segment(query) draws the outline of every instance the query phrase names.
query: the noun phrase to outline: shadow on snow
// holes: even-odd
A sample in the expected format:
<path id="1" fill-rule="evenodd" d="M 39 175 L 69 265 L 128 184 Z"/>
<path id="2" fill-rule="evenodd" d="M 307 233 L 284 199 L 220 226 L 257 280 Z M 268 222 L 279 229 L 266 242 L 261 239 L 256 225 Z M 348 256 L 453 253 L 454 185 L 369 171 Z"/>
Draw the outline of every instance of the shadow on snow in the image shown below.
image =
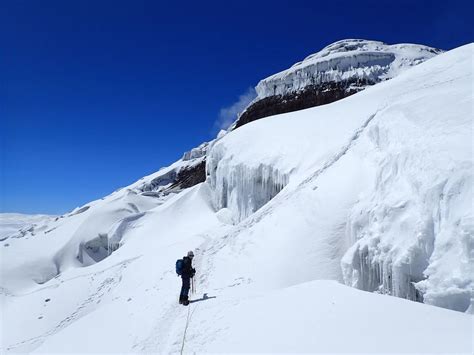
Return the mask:
<path id="1" fill-rule="evenodd" d="M 212 299 L 217 297 L 215 296 L 208 296 L 207 293 L 204 293 L 202 297 L 203 298 L 191 300 L 190 299 L 189 303 L 193 303 L 207 300 Z"/>

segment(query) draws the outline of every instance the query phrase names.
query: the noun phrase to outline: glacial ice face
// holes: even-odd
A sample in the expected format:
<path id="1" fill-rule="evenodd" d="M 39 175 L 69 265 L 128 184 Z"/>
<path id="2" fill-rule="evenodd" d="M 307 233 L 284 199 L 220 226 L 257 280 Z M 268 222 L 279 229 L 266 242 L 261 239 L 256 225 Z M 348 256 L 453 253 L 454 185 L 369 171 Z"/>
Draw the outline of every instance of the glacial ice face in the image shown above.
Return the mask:
<path id="1" fill-rule="evenodd" d="M 277 95 L 283 95 L 301 90 L 310 85 L 318 86 L 324 83 L 349 81 L 350 79 L 355 77 L 362 83 L 374 84 L 380 81 L 380 78 L 387 73 L 390 68 L 390 64 L 396 59 L 394 53 L 386 53 L 368 52 L 364 53 L 345 57 L 340 57 L 327 60 L 323 60 L 307 66 L 306 68 L 297 70 L 288 75 L 259 82 L 256 89 L 260 98 Z M 351 87 L 351 89 L 356 89 L 359 87 Z"/>
<path id="2" fill-rule="evenodd" d="M 351 215 L 347 234 L 356 242 L 345 255 L 341 263 L 345 283 L 362 290 L 379 292 L 463 312 L 467 310 L 471 302 L 474 231 L 472 220 L 464 216 L 465 211 L 469 210 L 464 197 L 472 193 L 472 182 L 468 176 L 469 172 L 463 171 L 457 178 L 439 183 L 428 190 L 419 201 L 407 200 L 396 203 L 388 198 L 383 202 L 375 198 L 371 203 L 361 202 Z"/>
<path id="3" fill-rule="evenodd" d="M 418 127 L 405 125 L 403 117 L 399 116 L 399 122 L 387 119 L 371 127 L 369 134 L 377 149 L 377 177 L 373 191 L 368 191 L 353 208 L 348 220 L 347 235 L 353 244 L 343 257 L 341 264 L 345 283 L 362 290 L 378 292 L 464 312 L 470 307 L 473 282 L 474 240 L 474 229 L 471 200 L 466 196 L 472 196 L 472 164 L 468 159 L 462 160 L 463 155 L 450 155 L 448 145 L 433 134 L 418 137 L 417 148 L 406 137 L 413 136 Z M 440 130 L 440 138 L 447 139 L 442 134 L 445 130 Z M 400 125 L 397 133 L 392 125 Z M 426 107 L 422 101 L 419 107 Z"/>
<path id="4" fill-rule="evenodd" d="M 279 193 L 288 183 L 288 175 L 282 173 L 277 169 L 267 165 L 261 164 L 255 167 L 247 166 L 243 164 L 232 164 L 232 157 L 225 157 L 225 147 L 221 144 L 217 144 L 210 151 L 208 155 L 206 168 L 207 180 L 213 192 L 213 202 L 215 210 L 220 210 L 226 208 L 231 211 L 233 220 L 238 222 L 246 218 L 259 209 Z"/>
<path id="5" fill-rule="evenodd" d="M 210 142 L 206 142 L 193 149 L 184 153 L 182 159 L 185 163 L 185 161 L 189 161 L 195 159 L 204 157 L 206 155 Z"/>
<path id="6" fill-rule="evenodd" d="M 308 86 L 318 86 L 325 83 L 339 83 L 350 82 L 349 90 L 360 90 L 365 87 L 393 77 L 402 71 L 412 66 L 419 64 L 440 53 L 440 50 L 421 45 L 407 44 L 388 45 L 382 42 L 362 40 L 343 40 L 331 44 L 320 51 L 307 57 L 301 62 L 297 63 L 290 68 L 260 81 L 256 88 L 258 99 L 276 95 L 285 95 L 297 92 Z"/>
<path id="7" fill-rule="evenodd" d="M 355 244 L 346 254 L 342 261 L 344 280 L 346 284 L 363 290 L 391 295 L 415 301 L 423 302 L 423 294 L 415 286 L 417 282 L 426 279 L 423 273 L 426 268 L 433 249 L 434 239 L 432 233 L 433 226 L 428 222 L 425 231 L 420 230 L 414 239 L 413 243 L 407 250 L 400 253 L 389 243 L 382 241 L 382 236 L 363 239 Z"/>

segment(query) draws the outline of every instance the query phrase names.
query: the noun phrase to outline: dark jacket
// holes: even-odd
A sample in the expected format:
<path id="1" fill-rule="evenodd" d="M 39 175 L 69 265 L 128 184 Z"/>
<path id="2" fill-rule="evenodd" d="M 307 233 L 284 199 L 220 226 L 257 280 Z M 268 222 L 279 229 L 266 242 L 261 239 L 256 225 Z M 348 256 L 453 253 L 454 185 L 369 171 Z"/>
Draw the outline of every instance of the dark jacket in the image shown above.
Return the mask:
<path id="1" fill-rule="evenodd" d="M 196 271 L 195 270 L 192 266 L 192 259 L 186 256 L 184 257 L 183 258 L 183 266 L 182 275 L 180 275 L 184 278 L 190 278 L 194 276 Z"/>

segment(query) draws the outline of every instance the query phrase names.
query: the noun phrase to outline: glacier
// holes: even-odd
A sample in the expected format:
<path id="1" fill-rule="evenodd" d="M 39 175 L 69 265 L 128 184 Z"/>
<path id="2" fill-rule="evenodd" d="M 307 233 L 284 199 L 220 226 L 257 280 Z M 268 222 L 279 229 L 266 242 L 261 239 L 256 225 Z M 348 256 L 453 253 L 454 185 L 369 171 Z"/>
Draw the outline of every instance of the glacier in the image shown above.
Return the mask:
<path id="1" fill-rule="evenodd" d="M 0 282 L 2 353 L 121 352 L 145 353 L 198 352 L 429 352 L 472 353 L 472 274 L 474 237 L 472 199 L 472 61 L 473 43 L 438 55 L 340 101 L 300 111 L 266 117 L 225 133 L 189 152 L 173 164 L 62 216 L 46 217 L 21 234 L 8 229 L 0 243 Z M 175 260 L 191 249 L 195 250 L 196 290 L 190 308 L 178 307 L 179 280 L 174 271 Z M 204 181 L 188 186 L 189 171 L 204 175 Z"/>
<path id="2" fill-rule="evenodd" d="M 442 52 L 441 50 L 421 45 L 409 44 L 402 44 L 388 45 L 382 42 L 357 39 L 336 41 L 320 51 L 307 57 L 302 61 L 295 64 L 290 68 L 260 81 L 256 87 L 258 99 L 276 95 L 285 95 L 299 91 L 311 85 L 320 85 L 324 83 L 347 82 L 347 90 L 360 90 L 365 87 L 394 77 L 410 67 L 417 65 L 429 59 Z"/>
<path id="3" fill-rule="evenodd" d="M 257 205 L 250 207 L 248 192 L 254 190 L 254 186 L 269 187 L 268 197 L 287 191 L 285 199 L 306 184 L 314 184 L 338 164 L 351 164 L 357 159 L 365 165 L 365 172 L 342 169 L 341 174 L 354 174 L 354 180 L 364 173 L 365 183 L 353 183 L 357 198 L 346 192 L 345 200 L 352 198 L 342 223 L 345 231 L 339 236 L 344 241 L 331 241 L 351 247 L 334 257 L 341 261 L 342 274 L 338 276 L 347 284 L 368 291 L 374 291 L 466 312 L 471 303 L 473 226 L 470 199 L 472 195 L 471 123 L 472 97 L 469 90 L 473 76 L 469 70 L 470 46 L 429 61 L 429 65 L 420 65 L 394 79 L 365 90 L 357 95 L 326 106 L 265 118 L 242 127 L 218 141 L 210 150 L 210 176 L 208 182 L 213 190 L 217 208 L 230 207 L 236 216 L 245 218 Z M 270 185 L 262 184 L 262 173 L 258 168 L 272 166 L 265 173 L 285 172 L 285 182 L 294 186 L 281 192 Z M 353 148 L 363 150 L 362 156 L 347 162 L 345 155 Z M 294 217 L 290 210 L 279 217 L 291 221 Z M 269 181 L 282 182 L 279 173 Z M 264 233 L 278 233 L 269 226 Z M 442 266 L 442 260 L 449 260 L 449 268 Z M 340 185 L 334 186 L 329 185 L 328 189 L 341 189 Z M 294 226 L 296 232 L 302 234 L 299 226 Z M 465 53 L 460 60 L 455 53 Z M 241 142 L 254 142 L 248 146 Z M 326 266 L 334 261 L 327 259 Z"/>

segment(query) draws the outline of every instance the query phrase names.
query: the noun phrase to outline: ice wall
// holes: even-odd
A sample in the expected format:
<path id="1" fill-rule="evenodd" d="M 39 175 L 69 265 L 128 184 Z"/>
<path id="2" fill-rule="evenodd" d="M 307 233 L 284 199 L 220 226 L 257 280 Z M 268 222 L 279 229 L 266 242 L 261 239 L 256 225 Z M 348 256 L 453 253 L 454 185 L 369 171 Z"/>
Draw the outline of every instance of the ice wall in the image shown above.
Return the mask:
<path id="1" fill-rule="evenodd" d="M 421 45 L 405 44 L 388 45 L 382 42 L 356 39 L 349 39 L 336 42 L 309 56 L 302 61 L 297 63 L 290 68 L 260 81 L 256 88 L 259 99 L 277 95 L 285 95 L 297 92 L 308 86 L 318 86 L 325 83 L 350 83 L 350 90 L 361 89 L 368 85 L 372 85 L 381 81 L 392 78 L 401 72 L 430 58 L 442 52 L 441 50 Z"/>
<path id="2" fill-rule="evenodd" d="M 335 58 L 327 60 L 320 61 L 301 69 L 296 70 L 285 76 L 281 76 L 259 82 L 256 88 L 259 98 L 277 95 L 283 95 L 301 90 L 310 85 L 318 86 L 324 83 L 349 81 L 353 78 L 357 78 L 361 83 L 368 84 L 374 84 L 380 81 L 380 78 L 389 71 L 390 65 L 395 59 L 394 53 L 385 53 L 369 52 L 360 54 Z"/>
<path id="3" fill-rule="evenodd" d="M 184 153 L 182 159 L 184 161 L 189 161 L 194 159 L 201 158 L 205 156 L 210 143 L 213 143 L 211 142 L 206 142 L 193 149 Z"/>
<path id="4" fill-rule="evenodd" d="M 377 168 L 375 186 L 364 193 L 352 210 L 348 220 L 347 235 L 353 244 L 343 258 L 341 264 L 345 283 L 363 290 L 379 292 L 464 312 L 470 307 L 473 282 L 474 230 L 472 202 L 473 168 L 469 147 L 468 120 L 458 112 L 466 112 L 469 108 L 468 101 L 460 100 L 455 107 L 445 104 L 457 101 L 459 93 L 440 90 L 431 90 L 431 97 L 420 94 L 380 115 L 369 128 L 367 137 L 375 147 L 367 157 Z"/>
<path id="5" fill-rule="evenodd" d="M 439 183 L 418 195 L 406 196 L 398 202 L 394 201 L 389 197 L 384 200 L 376 195 L 371 202 L 360 202 L 351 215 L 348 236 L 356 241 L 341 261 L 345 283 L 363 290 L 380 292 L 412 300 L 465 312 L 470 306 L 472 288 L 473 242 L 474 230 L 471 218 L 467 217 L 469 209 L 465 196 L 472 195 L 472 180 L 465 171 L 457 178 Z"/>
<path id="6" fill-rule="evenodd" d="M 227 208 L 232 212 L 232 219 L 236 222 L 243 220 L 259 209 L 280 192 L 288 182 L 288 175 L 282 173 L 277 169 L 269 165 L 261 164 L 256 166 L 241 164 L 233 164 L 231 156 L 225 158 L 225 146 L 218 144 L 213 147 L 208 155 L 206 168 L 207 180 L 213 192 L 213 203 L 216 210 Z"/>

